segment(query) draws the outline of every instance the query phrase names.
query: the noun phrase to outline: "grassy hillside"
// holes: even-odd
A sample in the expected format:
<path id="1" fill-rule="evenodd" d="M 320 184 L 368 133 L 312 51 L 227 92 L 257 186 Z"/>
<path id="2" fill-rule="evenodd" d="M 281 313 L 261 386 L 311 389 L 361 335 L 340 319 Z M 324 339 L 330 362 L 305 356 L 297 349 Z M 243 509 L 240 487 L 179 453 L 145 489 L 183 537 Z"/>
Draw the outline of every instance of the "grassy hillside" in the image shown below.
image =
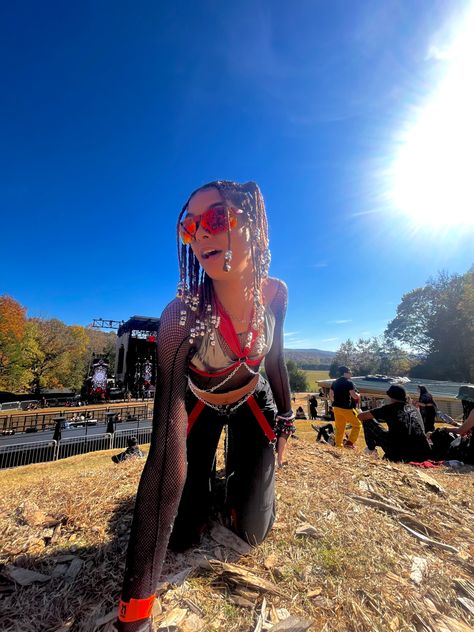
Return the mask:
<path id="1" fill-rule="evenodd" d="M 298 364 L 316 365 L 321 364 L 330 365 L 335 354 L 335 352 L 316 349 L 285 349 L 285 358 L 294 360 Z"/>
<path id="2" fill-rule="evenodd" d="M 200 548 L 181 555 L 168 555 L 164 573 L 168 583 L 161 586 L 161 605 L 155 609 L 155 626 L 172 617 L 181 623 L 165 629 L 186 632 L 249 632 L 267 628 L 288 614 L 309 624 L 291 629 L 333 632 L 415 631 L 432 632 L 463 632 L 473 629 L 474 618 L 460 600 L 462 581 L 468 581 L 474 570 L 474 473 L 470 470 L 455 474 L 443 467 L 429 473 L 443 489 L 437 491 L 433 482 L 422 478 L 416 468 L 373 460 L 358 451 L 346 451 L 315 444 L 310 422 L 297 422 L 298 439 L 291 440 L 288 449 L 289 465 L 277 472 L 277 520 L 265 543 L 241 556 L 219 538 L 206 536 Z M 28 466 L 3 473 L 0 482 L 0 529 L 3 545 L 0 561 L 4 564 L 1 583 L 3 632 L 109 632 L 119 592 L 134 499 L 143 461 L 127 462 L 118 467 L 110 461 L 111 452 L 98 452 L 54 463 Z M 45 581 L 22 585 L 12 582 L 12 566 L 41 573 Z M 268 582 L 264 587 L 242 586 L 223 564 L 224 560 L 236 563 L 252 585 L 257 577 Z M 440 544 L 426 546 L 405 527 L 423 533 Z M 265 612 L 265 626 L 261 625 L 262 608 Z"/>
<path id="3" fill-rule="evenodd" d="M 310 391 L 319 391 L 319 386 L 317 386 L 317 381 L 320 380 L 329 379 L 329 371 L 304 370 L 308 380 L 309 386 Z"/>

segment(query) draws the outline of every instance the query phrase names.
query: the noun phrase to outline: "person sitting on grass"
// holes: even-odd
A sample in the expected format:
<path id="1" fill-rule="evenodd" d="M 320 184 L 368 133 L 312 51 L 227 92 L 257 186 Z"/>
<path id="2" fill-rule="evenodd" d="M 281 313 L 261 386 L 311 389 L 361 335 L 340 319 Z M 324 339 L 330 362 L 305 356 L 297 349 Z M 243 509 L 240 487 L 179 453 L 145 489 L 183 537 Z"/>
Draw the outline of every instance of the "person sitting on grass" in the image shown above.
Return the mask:
<path id="1" fill-rule="evenodd" d="M 457 398 L 462 400 L 463 412 L 463 422 L 459 427 L 452 429 L 452 432 L 458 435 L 461 439 L 458 450 L 459 459 L 468 464 L 474 465 L 474 387 L 470 386 L 461 386 Z"/>
<path id="2" fill-rule="evenodd" d="M 457 460 L 467 464 L 474 465 L 474 387 L 465 385 L 459 388 L 459 392 L 456 398 L 462 400 L 463 414 L 463 423 L 453 428 L 440 428 L 431 433 L 430 439 L 433 445 L 432 450 L 435 455 L 435 460 Z"/>
<path id="3" fill-rule="evenodd" d="M 141 458 L 145 456 L 139 447 L 136 437 L 130 437 L 127 441 L 127 449 L 123 452 L 117 455 L 112 456 L 111 459 L 114 463 L 120 463 L 131 458 Z"/>
<path id="4" fill-rule="evenodd" d="M 305 420 L 307 419 L 306 415 L 302 406 L 300 406 L 296 409 L 296 413 L 295 417 L 296 419 Z"/>
<path id="5" fill-rule="evenodd" d="M 423 422 L 419 410 L 407 402 L 407 394 L 403 387 L 392 384 L 386 393 L 390 399 L 390 403 L 368 411 L 359 413 L 358 417 L 362 423 L 367 447 L 365 453 L 376 455 L 376 446 L 382 447 L 385 458 L 392 461 L 411 462 L 421 462 L 430 458 L 431 449 L 425 434 Z M 387 431 L 377 422 L 384 422 L 389 426 Z"/>
<path id="6" fill-rule="evenodd" d="M 335 445 L 335 438 L 334 427 L 332 423 L 329 423 L 322 426 L 317 426 L 312 423 L 312 427 L 317 433 L 316 442 L 327 443 L 331 445 Z"/>

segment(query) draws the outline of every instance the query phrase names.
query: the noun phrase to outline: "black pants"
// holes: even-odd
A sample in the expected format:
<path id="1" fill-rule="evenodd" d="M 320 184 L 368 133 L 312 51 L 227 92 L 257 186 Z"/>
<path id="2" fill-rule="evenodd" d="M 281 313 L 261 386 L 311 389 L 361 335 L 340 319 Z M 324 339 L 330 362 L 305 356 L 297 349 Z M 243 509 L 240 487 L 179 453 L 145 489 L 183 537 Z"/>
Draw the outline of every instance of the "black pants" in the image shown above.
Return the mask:
<path id="1" fill-rule="evenodd" d="M 375 420 L 368 420 L 363 422 L 363 427 L 364 435 L 367 446 L 368 449 L 373 450 L 378 446 L 382 448 L 386 452 L 389 447 L 388 436 L 389 435 L 388 431 L 383 428 Z"/>
<path id="2" fill-rule="evenodd" d="M 421 413 L 424 425 L 425 433 L 432 432 L 435 430 L 436 411 L 434 407 L 426 407 L 421 409 Z"/>
<path id="3" fill-rule="evenodd" d="M 327 442 L 329 441 L 330 437 L 330 435 L 334 435 L 334 429 L 333 424 L 330 423 L 319 427 L 316 441 L 318 442 L 322 439 Z"/>
<path id="4" fill-rule="evenodd" d="M 223 427 L 227 425 L 224 504 L 217 510 L 223 510 L 230 526 L 241 538 L 252 544 L 258 544 L 264 539 L 273 524 L 275 516 L 274 470 L 275 466 L 274 445 L 269 442 L 247 402 L 232 413 L 223 415 L 205 405 L 189 432 L 187 440 L 187 453 L 188 467 L 186 481 L 170 541 L 170 548 L 180 551 L 199 543 L 201 534 L 212 513 L 215 497 L 216 450 Z M 276 408 L 269 385 L 261 375 L 253 397 L 272 429 L 275 424 Z M 186 403 L 189 416 L 197 402 L 194 395 L 189 391 Z"/>

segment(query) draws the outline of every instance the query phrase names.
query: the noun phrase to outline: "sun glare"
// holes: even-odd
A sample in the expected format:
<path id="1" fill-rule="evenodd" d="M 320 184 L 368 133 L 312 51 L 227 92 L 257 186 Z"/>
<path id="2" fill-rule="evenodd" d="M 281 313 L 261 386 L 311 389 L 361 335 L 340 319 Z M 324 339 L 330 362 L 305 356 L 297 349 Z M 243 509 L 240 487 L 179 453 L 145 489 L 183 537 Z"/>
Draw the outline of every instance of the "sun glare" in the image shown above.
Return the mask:
<path id="1" fill-rule="evenodd" d="M 471 11 L 464 19 L 456 39 L 449 51 L 443 55 L 449 58 L 447 70 L 438 87 L 425 104 L 417 109 L 414 119 L 404 131 L 391 172 L 391 202 L 397 211 L 409 216 L 414 226 L 474 225 L 474 3 Z"/>

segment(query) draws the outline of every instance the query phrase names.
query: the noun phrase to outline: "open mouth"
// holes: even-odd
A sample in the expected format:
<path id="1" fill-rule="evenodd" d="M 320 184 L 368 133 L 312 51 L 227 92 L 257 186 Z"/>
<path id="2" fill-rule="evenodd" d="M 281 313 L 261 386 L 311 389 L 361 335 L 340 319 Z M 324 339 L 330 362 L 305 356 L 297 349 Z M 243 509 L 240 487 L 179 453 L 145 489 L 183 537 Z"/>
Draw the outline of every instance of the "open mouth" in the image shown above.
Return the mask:
<path id="1" fill-rule="evenodd" d="M 201 254 L 202 259 L 207 260 L 217 256 L 223 251 L 221 250 L 213 249 L 204 250 Z"/>

